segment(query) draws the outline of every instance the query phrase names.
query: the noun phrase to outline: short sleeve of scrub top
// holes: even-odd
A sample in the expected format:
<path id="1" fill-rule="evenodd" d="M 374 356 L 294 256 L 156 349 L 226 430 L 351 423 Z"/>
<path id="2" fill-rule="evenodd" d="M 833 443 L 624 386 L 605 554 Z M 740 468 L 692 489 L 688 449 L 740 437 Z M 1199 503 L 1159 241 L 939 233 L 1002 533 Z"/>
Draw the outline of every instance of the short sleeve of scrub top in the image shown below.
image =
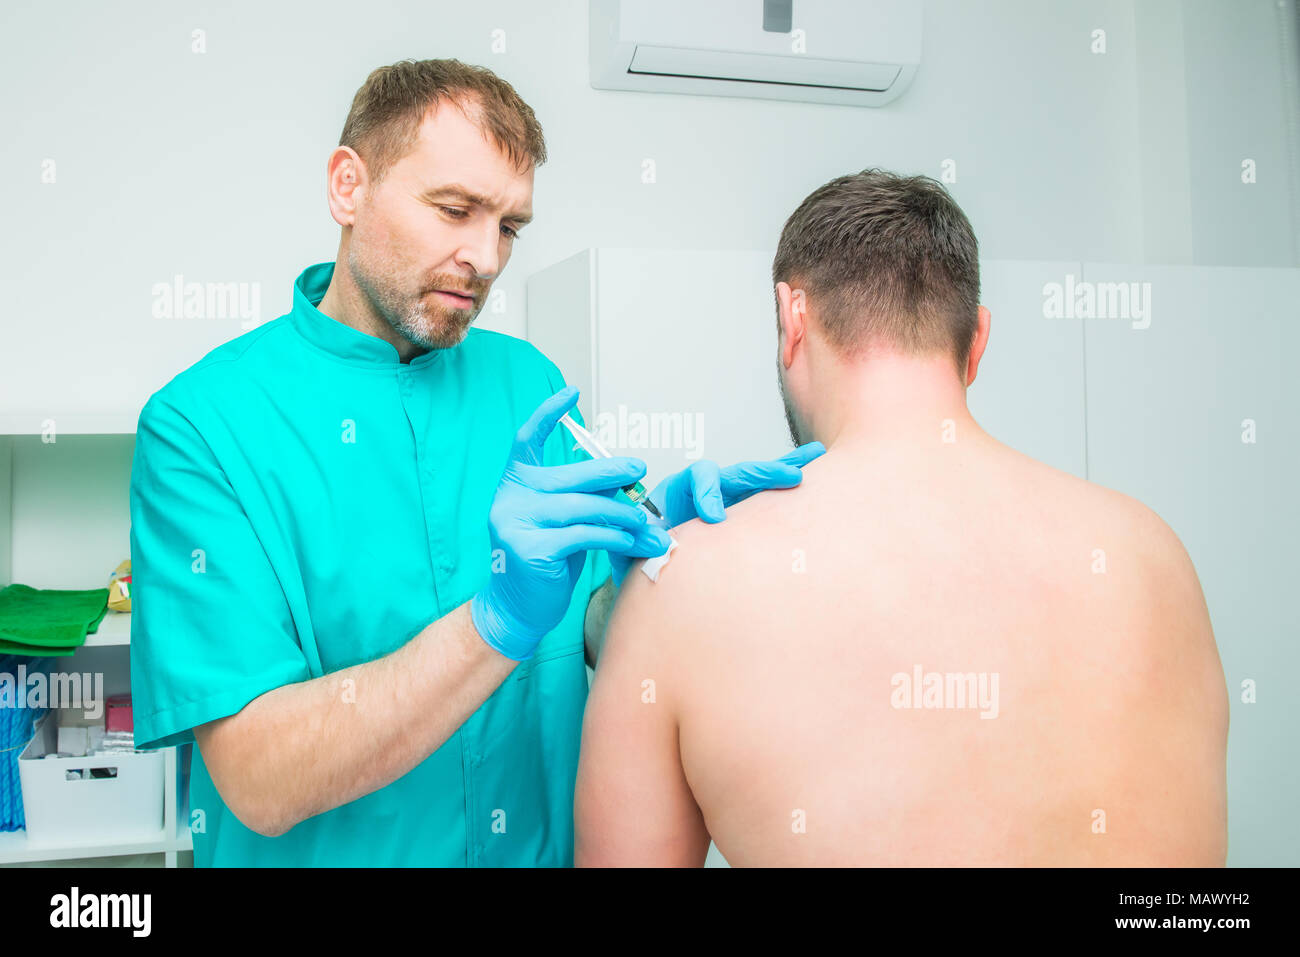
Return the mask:
<path id="1" fill-rule="evenodd" d="M 223 472 L 194 426 L 157 394 L 147 404 L 139 419 L 132 471 L 132 553 L 149 557 L 133 569 L 133 626 L 142 623 L 168 640 L 163 646 L 139 640 L 132 651 L 142 667 L 132 667 L 133 701 L 156 705 L 135 715 L 136 746 L 160 747 L 194 741 L 192 727 L 239 711 L 247 702 L 276 687 L 309 679 L 310 673 L 284 595 L 261 544 Z"/>

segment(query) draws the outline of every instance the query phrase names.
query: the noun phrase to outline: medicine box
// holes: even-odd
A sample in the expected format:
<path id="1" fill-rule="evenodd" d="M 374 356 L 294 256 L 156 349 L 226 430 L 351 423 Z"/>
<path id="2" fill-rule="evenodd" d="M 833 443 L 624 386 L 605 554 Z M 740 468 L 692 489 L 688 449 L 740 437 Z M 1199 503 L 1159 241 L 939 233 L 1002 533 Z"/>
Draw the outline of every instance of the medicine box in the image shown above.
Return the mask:
<path id="1" fill-rule="evenodd" d="M 133 717 L 131 701 L 131 695 L 113 695 L 107 699 L 106 708 L 106 729 L 110 732 L 133 732 Z"/>
<path id="2" fill-rule="evenodd" d="M 83 756 L 93 751 L 102 743 L 105 730 L 105 721 L 104 708 L 100 707 L 98 717 L 91 717 L 89 712 L 81 708 L 61 707 L 56 710 L 58 728 L 57 735 L 57 751 L 61 754 L 71 756 Z"/>

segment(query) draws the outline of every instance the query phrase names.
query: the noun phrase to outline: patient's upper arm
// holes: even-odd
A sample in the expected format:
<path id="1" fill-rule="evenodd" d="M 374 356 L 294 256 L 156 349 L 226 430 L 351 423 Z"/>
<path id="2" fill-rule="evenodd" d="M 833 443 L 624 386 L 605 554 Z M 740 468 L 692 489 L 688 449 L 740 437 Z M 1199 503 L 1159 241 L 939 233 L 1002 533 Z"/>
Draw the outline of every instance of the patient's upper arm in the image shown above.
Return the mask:
<path id="1" fill-rule="evenodd" d="M 658 584 L 652 583 L 634 566 L 624 582 L 612 616 L 586 708 L 575 799 L 575 863 L 579 866 L 702 866 L 710 837 L 685 777 L 679 756 L 676 702 L 680 689 L 675 678 L 685 663 L 676 660 L 683 636 L 676 617 L 689 611 L 674 593 L 667 570 Z"/>

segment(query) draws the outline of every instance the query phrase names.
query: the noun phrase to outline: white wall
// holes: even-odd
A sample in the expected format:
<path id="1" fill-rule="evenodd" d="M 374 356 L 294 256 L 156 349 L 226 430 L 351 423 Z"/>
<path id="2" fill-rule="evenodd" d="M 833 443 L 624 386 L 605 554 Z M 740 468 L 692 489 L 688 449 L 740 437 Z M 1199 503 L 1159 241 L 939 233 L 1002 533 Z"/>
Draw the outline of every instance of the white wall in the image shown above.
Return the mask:
<path id="1" fill-rule="evenodd" d="M 355 91 L 371 68 L 406 57 L 455 56 L 492 67 L 516 86 L 543 122 L 552 159 L 538 173 L 534 222 L 497 285 L 509 296 L 505 314 L 483 316 L 484 326 L 521 333 L 526 275 L 588 246 L 772 248 L 784 219 L 806 193 L 832 176 L 869 166 L 938 174 L 945 158 L 957 161 L 956 195 L 972 218 L 987 258 L 1257 265 L 1293 265 L 1296 216 L 1286 173 L 1298 160 L 1288 149 L 1281 78 L 1286 73 L 1276 0 L 1154 1 L 928 0 L 923 62 L 912 88 L 884 109 L 591 90 L 587 81 L 586 3 L 580 0 L 344 4 L 239 0 L 218 5 L 152 0 L 123 4 L 10 0 L 0 7 L 0 69 L 5 79 L 0 166 L 8 198 L 0 250 L 3 347 L 0 351 L 0 410 L 40 415 L 52 406 L 88 413 L 110 399 L 138 407 L 177 370 L 242 330 L 238 319 L 162 320 L 151 318 L 152 287 L 179 274 L 192 281 L 258 283 L 263 322 L 287 310 L 292 280 L 305 264 L 334 258 L 338 231 L 324 204 L 323 170 Z M 1242 186 L 1235 165 L 1244 156 L 1259 160 L 1259 183 Z M 1090 53 L 1092 30 L 1106 30 L 1107 53 Z M 207 53 L 190 52 L 194 29 L 206 31 Z M 644 159 L 656 161 L 657 183 L 640 182 Z M 504 30 L 506 52 L 492 52 L 492 30 Z M 42 183 L 43 162 L 53 159 L 58 181 Z"/>

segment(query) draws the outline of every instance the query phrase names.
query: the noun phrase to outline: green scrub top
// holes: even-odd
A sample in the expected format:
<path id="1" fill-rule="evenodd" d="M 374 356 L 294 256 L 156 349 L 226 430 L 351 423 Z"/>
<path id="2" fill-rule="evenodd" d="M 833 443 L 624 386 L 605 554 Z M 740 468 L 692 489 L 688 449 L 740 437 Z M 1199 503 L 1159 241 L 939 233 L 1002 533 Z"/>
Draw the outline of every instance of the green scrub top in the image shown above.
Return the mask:
<path id="1" fill-rule="evenodd" d="M 316 307 L 329 285 L 334 263 L 309 266 L 295 281 L 292 311 L 217 348 L 152 395 L 139 417 L 130 489 L 133 595 L 131 673 L 136 746 L 145 750 L 194 741 L 192 727 L 236 712 L 263 692 L 385 656 L 474 595 L 492 572 L 486 517 L 517 430 L 541 402 L 565 385 L 556 366 L 523 339 L 472 328 L 461 344 L 401 362 L 394 346 L 324 315 Z M 447 742 L 407 774 L 371 794 L 303 821 L 279 837 L 264 837 L 244 826 L 221 800 L 196 746 L 193 750 L 189 807 L 196 866 L 570 866 L 573 852 L 573 796 L 587 681 L 582 630 L 589 597 L 610 576 L 607 553 L 590 551 L 565 618 Z M 580 460 L 557 428 L 544 447 L 547 465 Z"/>

